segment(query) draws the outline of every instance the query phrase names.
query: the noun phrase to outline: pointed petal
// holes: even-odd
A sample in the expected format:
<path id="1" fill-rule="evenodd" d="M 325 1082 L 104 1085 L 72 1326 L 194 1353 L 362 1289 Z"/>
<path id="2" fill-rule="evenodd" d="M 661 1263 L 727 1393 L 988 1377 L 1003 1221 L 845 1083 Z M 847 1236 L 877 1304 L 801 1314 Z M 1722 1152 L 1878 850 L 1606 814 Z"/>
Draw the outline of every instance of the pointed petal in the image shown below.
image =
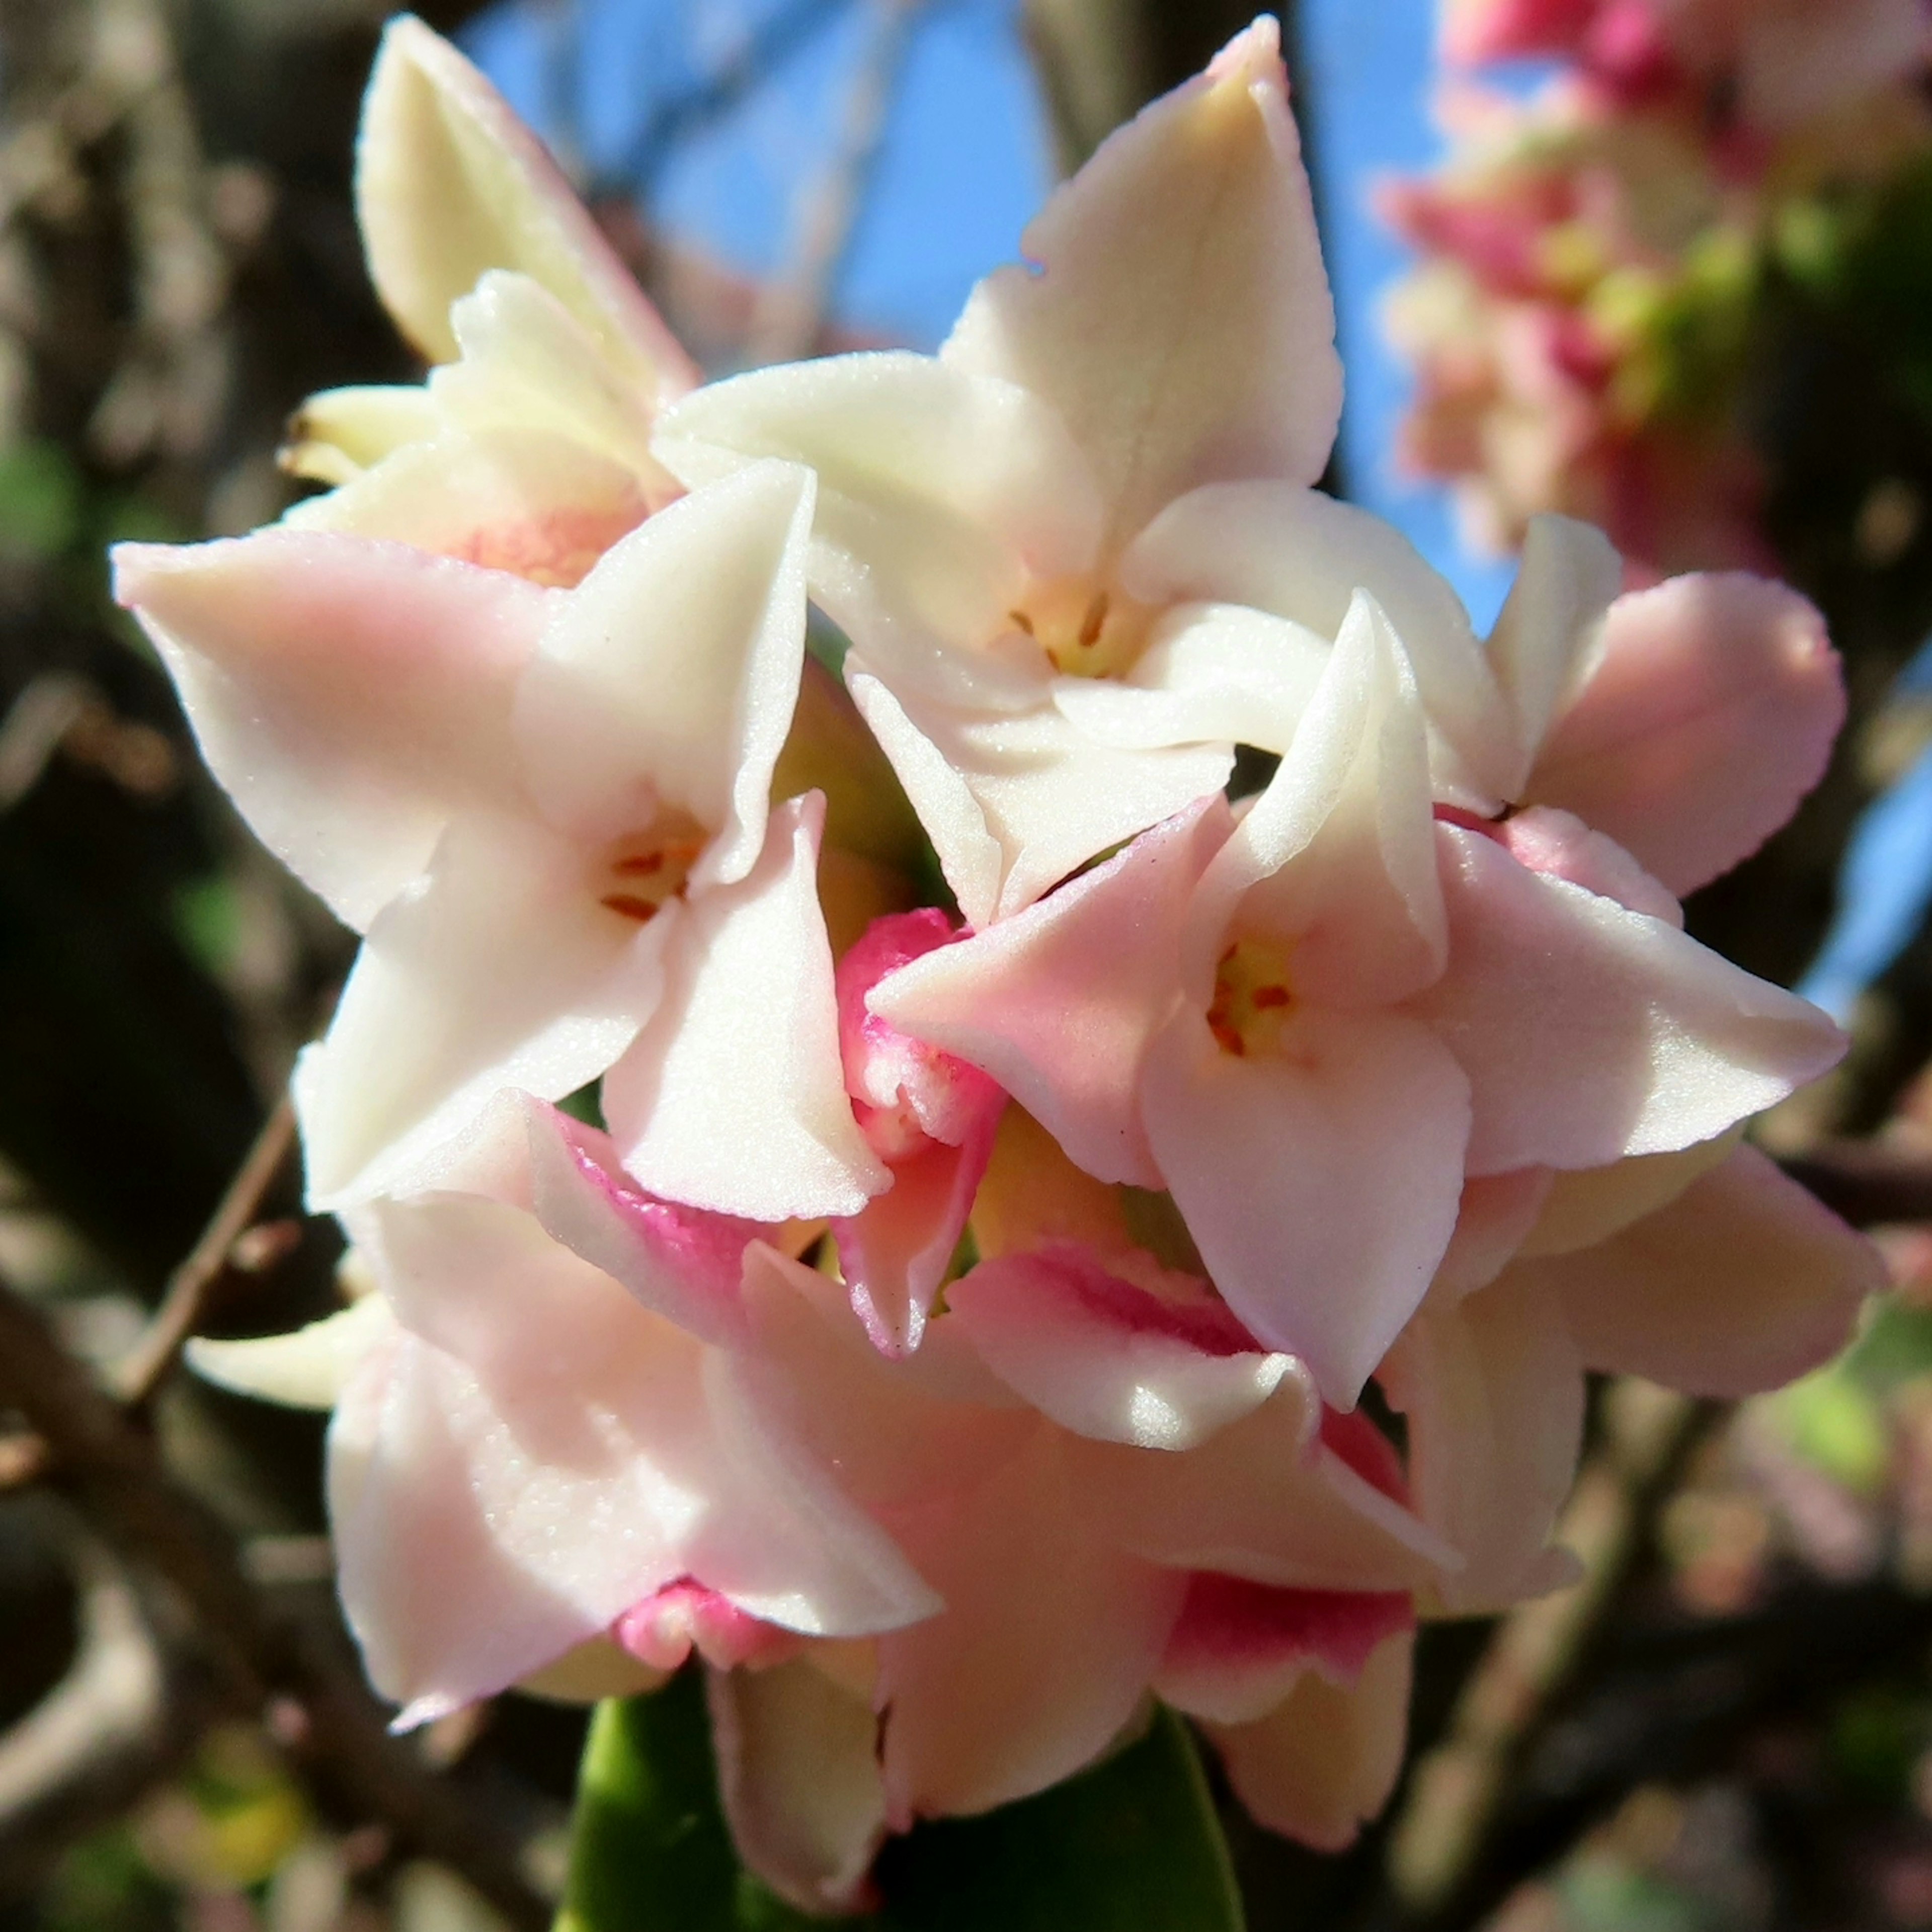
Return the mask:
<path id="1" fill-rule="evenodd" d="M 1239 1575 L 1279 1588 L 1372 1591 L 1406 1590 L 1430 1584 L 1460 1559 L 1404 1504 L 1364 1474 L 1325 1441 L 1321 1412 L 1303 1376 L 1288 1376 L 1269 1401 L 1183 1456 L 1083 1441 L 1070 1448 L 1085 1508 L 1106 1522 L 1118 1546 L 1163 1567 Z"/>
<path id="2" fill-rule="evenodd" d="M 871 1201 L 860 1215 L 832 1224 L 842 1268 L 856 1312 L 876 1346 L 887 1354 L 902 1354 L 919 1347 L 930 1309 L 957 1250 L 992 1146 L 996 1114 L 982 1120 L 961 1147 L 933 1141 L 913 1156 L 893 1163 L 890 1189 Z"/>
<path id="3" fill-rule="evenodd" d="M 1052 409 L 1020 387 L 902 352 L 842 356 L 752 372 L 698 390 L 664 418 L 655 445 L 659 459 L 694 488 L 734 473 L 747 461 L 773 457 L 811 466 L 820 487 L 812 564 L 814 594 L 866 652 L 886 664 L 923 657 L 932 639 L 976 648 L 1011 627 L 1008 615 L 1032 579 L 1048 580 L 1089 568 L 1098 542 L 1100 513 L 1085 461 Z"/>
<path id="4" fill-rule="evenodd" d="M 346 386 L 320 392 L 309 398 L 292 418 L 277 460 L 281 466 L 297 476 L 332 486 L 340 484 L 375 465 L 401 446 L 433 437 L 440 428 L 437 412 L 425 388 L 418 385 Z"/>
<path id="5" fill-rule="evenodd" d="M 1264 18 L 1228 44 L 1204 74 L 1158 100 L 1108 140 L 1029 225 L 1022 242 L 1027 262 L 998 270 L 976 289 L 943 354 L 949 364 L 1016 381 L 1055 404 L 1095 466 L 1115 541 L 1127 538 L 1164 504 L 1194 485 L 1225 478 L 1276 475 L 1311 484 L 1324 468 L 1340 413 L 1341 370 L 1334 347 L 1334 317 L 1273 21 Z"/>
<path id="6" fill-rule="evenodd" d="M 1089 1438 L 1174 1452 L 1190 1449 L 1264 1402 L 1297 1365 L 1285 1355 L 1265 1353 L 1221 1303 L 1208 1299 L 1204 1283 L 1198 1301 L 1166 1300 L 1111 1272 L 1101 1258 L 1075 1245 L 1065 1244 L 982 1262 L 947 1288 L 948 1318 L 963 1328 L 989 1366 L 1028 1402 L 1064 1427 Z"/>
<path id="7" fill-rule="evenodd" d="M 976 714 L 941 704 L 908 688 L 891 693 L 860 663 L 848 669 L 851 694 L 894 766 L 932 841 L 968 922 L 978 926 L 1012 917 L 1100 854 L 1222 788 L 1234 766 L 1232 745 L 1124 752 L 1089 740 L 1054 705 L 1050 686 L 1029 710 Z"/>
<path id="8" fill-rule="evenodd" d="M 544 428 L 609 459 L 636 478 L 654 509 L 682 494 L 677 483 L 650 454 L 651 418 L 648 404 L 629 380 L 600 356 L 595 336 L 548 290 L 525 274 L 492 268 L 450 310 L 450 322 L 461 351 L 460 359 L 430 370 L 425 389 L 443 419 L 475 434 L 503 428 Z"/>
<path id="9" fill-rule="evenodd" d="M 1354 1684 L 1376 1651 L 1390 1638 L 1412 1631 L 1416 1618 L 1408 1592 L 1352 1592 L 1278 1589 L 1232 1576 L 1201 1572 L 1192 1577 L 1154 1687 L 1163 1700 L 1194 1717 L 1227 1724 L 1250 1724 L 1268 1716 L 1309 1672 L 1338 1687 Z"/>
<path id="10" fill-rule="evenodd" d="M 1366 1378 L 1421 1300 L 1455 1228 L 1469 1121 L 1468 1084 L 1449 1052 L 1420 1024 L 1396 1014 L 1352 1015 L 1328 1009 L 1289 1019 L 1278 1052 L 1240 1058 L 1224 1051 L 1197 1013 L 1185 1012 L 1155 1040 L 1147 1060 L 1142 1113 L 1150 1148 L 1216 1284 L 1242 1322 L 1264 1342 L 1301 1358 L 1330 1402 L 1352 1407 Z"/>
<path id="11" fill-rule="evenodd" d="M 296 1408 L 326 1411 L 334 1407 L 348 1382 L 365 1357 L 393 1333 L 395 1324 L 387 1305 L 380 1295 L 372 1294 L 292 1333 L 237 1341 L 192 1336 L 184 1346 L 184 1359 L 202 1378 L 230 1391 Z"/>
<path id="12" fill-rule="evenodd" d="M 174 676 L 205 758 L 266 844 L 358 930 L 424 868 L 452 813 L 466 806 L 514 800 L 509 694 L 554 606 L 548 595 L 514 578 L 423 555 L 403 545 L 271 530 L 248 538 L 182 548 L 124 544 L 115 552 L 116 600 L 135 613 Z"/>
<path id="13" fill-rule="evenodd" d="M 1536 1220 L 1520 1244 L 1519 1253 L 1525 1259 L 1568 1253 L 1595 1245 L 1666 1206 L 1705 1172 L 1728 1160 L 1742 1140 L 1745 1128 L 1742 1126 L 1680 1151 L 1629 1158 L 1604 1167 L 1553 1175 Z"/>
<path id="14" fill-rule="evenodd" d="M 1784 823 L 1822 776 L 1845 709 L 1841 677 L 1820 616 L 1806 600 L 1781 585 L 1736 574 L 1684 577 L 1617 600 L 1606 619 L 1600 660 L 1575 701 L 1556 719 L 1528 781 L 1528 797 L 1570 811 L 1628 848 L 1665 886 L 1681 896 L 1738 864 Z"/>
<path id="15" fill-rule="evenodd" d="M 604 1081 L 603 1106 L 626 1169 L 648 1191 L 668 1199 L 766 1222 L 856 1214 L 890 1178 L 859 1132 L 844 1088 L 838 1044 L 832 961 L 814 886 L 823 801 L 814 794 L 772 810 L 762 854 L 742 880 L 694 895 L 667 962 L 668 985 L 655 1018 Z"/>
<path id="16" fill-rule="evenodd" d="M 886 1713 L 883 1759 L 890 1817 L 901 1828 L 914 1817 L 976 1813 L 1034 1793 L 1084 1767 L 1120 1732 L 1144 1697 L 1186 1582 L 1123 1554 L 1073 1485 L 1044 1430 L 1034 1453 L 1014 1459 L 964 1495 L 896 1518 L 899 1540 L 946 1602 L 944 1615 L 880 1640 L 877 1700 Z"/>
<path id="17" fill-rule="evenodd" d="M 1148 1043 L 1178 994 L 1178 934 L 1188 896 L 1230 824 L 1226 805 L 1215 798 L 1146 833 L 1126 851 L 1076 879 L 1034 907 L 901 969 L 872 993 L 872 1010 L 902 1031 L 932 1042 L 987 1072 L 1049 1130 L 1077 1163 L 1102 1180 L 1161 1185 L 1136 1115 L 1138 1069 Z"/>
<path id="18" fill-rule="evenodd" d="M 1886 1285 L 1878 1252 L 1754 1148 L 1741 1148 L 1658 1211 L 1598 1245 L 1551 1259 L 1521 1263 L 1504 1278 L 1560 1305 L 1585 1362 L 1592 1368 L 1639 1375 L 1694 1394 L 1730 1399 L 1778 1387 L 1824 1361 L 1845 1343 L 1863 1298 Z"/>
<path id="19" fill-rule="evenodd" d="M 1220 1751 L 1233 1790 L 1257 1822 L 1323 1852 L 1340 1852 L 1354 1840 L 1360 1825 L 1382 1810 L 1394 1787 L 1404 1755 L 1414 1646 L 1412 1636 L 1390 1638 L 1371 1659 L 1353 1685 L 1343 1689 L 1310 1672 L 1270 1715 L 1248 1725 L 1208 1726 L 1208 1734 Z"/>
<path id="20" fill-rule="evenodd" d="M 836 1684 L 807 1658 L 764 1669 L 707 1672 L 706 1683 L 722 1802 L 736 1850 L 746 1865 L 784 1899 L 806 1913 L 844 1913 L 860 1904 L 868 1870 L 886 1832 L 885 1795 L 878 1759 L 878 1722 L 866 1700 Z"/>
<path id="21" fill-rule="evenodd" d="M 682 808 L 718 836 L 693 875 L 698 884 L 743 879 L 762 848 L 772 775 L 796 704 L 803 658 L 806 614 L 804 549 L 811 523 L 813 483 L 809 473 L 794 466 L 768 463 L 669 507 L 616 544 L 557 613 L 516 692 L 514 727 L 533 796 L 554 822 L 584 837 L 611 838 L 650 823 L 662 801 Z"/>
<path id="22" fill-rule="evenodd" d="M 311 1204 L 320 1210 L 409 1188 L 440 1148 L 474 1124 L 501 1088 L 514 1087 L 554 1101 L 598 1076 L 622 1054 L 658 1000 L 663 946 L 682 910 L 674 905 L 644 928 L 602 906 L 586 882 L 576 849 L 527 822 L 476 816 L 451 826 L 422 885 L 390 904 L 371 928 L 323 1042 L 304 1051 L 296 1075 Z"/>
<path id="23" fill-rule="evenodd" d="M 432 362 L 448 362 L 458 353 L 449 310 L 488 268 L 517 269 L 544 286 L 590 331 L 604 353 L 653 404 L 667 402 L 698 382 L 699 374 L 608 245 L 538 141 L 456 48 L 406 15 L 389 22 L 365 96 L 357 147 L 356 200 L 372 279 L 392 316 Z"/>
<path id="24" fill-rule="evenodd" d="M 527 1096 L 519 1096 L 527 1128 L 532 1210 L 549 1234 L 625 1286 L 646 1306 L 704 1341 L 728 1346 L 744 1337 L 746 1323 L 739 1293 L 745 1248 L 768 1232 L 758 1224 L 653 1198 L 641 1192 L 623 1170 L 610 1138 Z"/>
<path id="25" fill-rule="evenodd" d="M 1594 667 L 1605 614 L 1622 587 L 1622 560 L 1606 537 L 1592 525 L 1545 513 L 1530 519 L 1516 578 L 1487 644 L 1487 658 L 1512 721 L 1516 758 L 1502 793 L 1509 799 L 1520 798 L 1552 723 L 1570 701 Z"/>
<path id="26" fill-rule="evenodd" d="M 1337 637 L 1357 593 L 1366 590 L 1388 615 L 1410 660 L 1433 729 L 1432 757 L 1440 780 L 1465 803 L 1502 796 L 1497 782 L 1508 772 L 1513 748 L 1503 704 L 1465 610 L 1453 588 L 1390 523 L 1316 490 L 1262 481 L 1205 487 L 1174 502 L 1139 537 L 1122 562 L 1122 583 L 1130 593 L 1151 603 L 1195 600 L 1252 607 L 1328 640 Z"/>
<path id="27" fill-rule="evenodd" d="M 1465 1557 L 1465 1568 L 1442 1580 L 1438 1590 L 1445 1607 L 1456 1614 L 1493 1612 L 1549 1586 L 1546 1546 L 1575 1477 L 1582 1438 L 1585 1390 L 1582 1368 L 1558 1298 L 1522 1285 L 1515 1271 L 1451 1310 L 1424 1314 L 1400 1339 L 1378 1379 L 1408 1420 L 1410 1478 L 1416 1505 L 1426 1522 Z"/>
<path id="28" fill-rule="evenodd" d="M 1384 615 L 1365 592 L 1352 604 L 1318 686 L 1277 772 L 1222 847 L 1204 878 L 1190 919 L 1190 972 L 1203 993 L 1230 935 L 1264 935 L 1288 952 L 1296 998 L 1353 1007 L 1385 1004 L 1406 997 L 1440 975 L 1447 944 L 1423 716 L 1406 658 Z"/>
<path id="29" fill-rule="evenodd" d="M 1431 1285 L 1426 1307 L 1454 1304 L 1494 1280 L 1517 1253 L 1537 1226 L 1555 1184 L 1562 1179 L 1544 1168 L 1532 1168 L 1464 1180 L 1456 1229 Z"/>
<path id="30" fill-rule="evenodd" d="M 742 1386 L 728 1355 L 704 1348 L 545 1234 L 529 1215 L 496 1202 L 448 1193 L 368 1210 L 371 1263 L 410 1334 L 385 1372 L 362 1376 L 336 1414 L 329 1479 L 345 1599 L 379 1688 L 397 1699 L 446 1708 L 513 1682 L 682 1576 L 722 1592 L 749 1614 L 806 1634 L 867 1634 L 935 1608 L 931 1594 L 882 1534 Z"/>
<path id="31" fill-rule="evenodd" d="M 746 1385 L 794 1432 L 818 1464 L 837 1469 L 847 1491 L 882 1520 L 894 1521 L 899 1510 L 974 1486 L 997 1466 L 1024 1452 L 1041 1425 L 986 1368 L 968 1342 L 944 1321 L 934 1324 L 917 1352 L 892 1360 L 880 1354 L 854 1319 L 840 1284 L 814 1270 L 760 1246 L 747 1255 L 744 1288 L 753 1322 L 754 1346 L 736 1358 Z"/>
<path id="32" fill-rule="evenodd" d="M 1669 926 L 1520 866 L 1490 838 L 1439 826 L 1450 928 L 1450 965 L 1443 979 L 1408 1004 L 1450 1046 L 1469 1077 L 1475 1099 L 1468 1169 L 1484 1174 L 1538 1163 L 1564 1168 L 1599 1166 L 1628 1155 L 1672 1151 L 1711 1138 L 1826 1070 L 1844 1052 L 1843 1036 L 1816 1008 L 1742 971 Z"/>

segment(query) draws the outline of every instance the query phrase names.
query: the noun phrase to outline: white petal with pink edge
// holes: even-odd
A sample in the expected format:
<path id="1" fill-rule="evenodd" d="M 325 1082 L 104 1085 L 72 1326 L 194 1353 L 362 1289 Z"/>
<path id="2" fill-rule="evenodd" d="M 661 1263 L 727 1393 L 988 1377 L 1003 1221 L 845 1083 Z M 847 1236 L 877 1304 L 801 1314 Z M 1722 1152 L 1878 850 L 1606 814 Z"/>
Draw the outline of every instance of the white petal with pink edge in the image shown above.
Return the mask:
<path id="1" fill-rule="evenodd" d="M 556 607 L 554 596 L 523 581 L 392 544 L 317 532 L 269 532 L 182 548 L 124 544 L 114 552 L 116 598 L 138 616 L 175 678 L 204 757 L 266 844 L 358 931 L 424 868 L 453 814 L 468 807 L 514 806 L 515 761 L 509 736 L 512 689 Z"/>
<path id="2" fill-rule="evenodd" d="M 1617 600 L 1605 621 L 1600 657 L 1575 700 L 1556 718 L 1528 781 L 1527 797 L 1568 810 L 1628 848 L 1652 874 L 1680 896 L 1736 866 L 1786 820 L 1823 773 L 1846 704 L 1838 662 L 1816 610 L 1790 588 L 1740 574 L 1687 576 Z"/>
<path id="3" fill-rule="evenodd" d="M 1438 828 L 1450 928 L 1450 964 L 1442 980 L 1408 1004 L 1453 1050 L 1472 1082 L 1474 1108 L 1468 1171 L 1486 1174 L 1536 1163 L 1565 1168 L 1600 1166 L 1627 1155 L 1674 1151 L 1710 1138 L 1828 1070 L 1844 1053 L 1844 1036 L 1816 1008 L 1736 968 L 1669 925 L 1517 864 L 1494 839 L 1445 825 Z"/>

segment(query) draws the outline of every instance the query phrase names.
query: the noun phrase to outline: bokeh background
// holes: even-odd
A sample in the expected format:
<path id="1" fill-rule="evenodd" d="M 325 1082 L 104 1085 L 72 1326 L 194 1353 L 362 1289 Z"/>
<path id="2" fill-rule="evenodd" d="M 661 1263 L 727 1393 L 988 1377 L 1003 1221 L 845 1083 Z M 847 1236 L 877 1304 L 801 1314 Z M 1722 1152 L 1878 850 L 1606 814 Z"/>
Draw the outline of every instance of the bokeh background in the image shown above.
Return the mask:
<path id="1" fill-rule="evenodd" d="M 1843 1360 L 1785 1394 L 1725 1411 L 1628 1382 L 1597 1390 L 1588 1462 L 1566 1526 L 1586 1580 L 1499 1624 L 1441 1625 L 1424 1637 L 1411 1770 L 1387 1820 L 1346 1858 L 1317 1859 L 1228 1817 L 1254 1928 L 1676 1932 L 1932 1926 L 1932 101 L 1924 51 L 1861 67 L 1869 0 L 1738 0 L 1732 15 L 1814 17 L 1813 94 L 1768 118 L 1734 59 L 1663 79 L 1593 43 L 1445 66 L 1434 0 L 1303 0 L 1284 20 L 1340 310 L 1349 401 L 1330 487 L 1400 523 L 1486 622 L 1501 602 L 1524 516 L 1551 507 L 1600 518 L 1646 572 L 1744 563 L 1786 574 L 1824 606 L 1846 660 L 1853 717 L 1832 775 L 1787 835 L 1690 908 L 1702 937 L 1829 1004 L 1857 1041 L 1844 1070 L 1765 1125 L 1766 1144 L 1885 1242 L 1898 1283 Z M 274 518 L 295 492 L 274 460 L 288 413 L 316 388 L 410 374 L 362 272 L 349 191 L 355 112 L 383 10 L 358 0 L 0 0 L 0 1927 L 58 1932 L 463 1932 L 543 1925 L 558 1886 L 582 1715 L 515 1697 L 388 1741 L 334 1612 L 315 1420 L 232 1401 L 171 1370 L 179 1333 L 278 1330 L 332 1306 L 334 1232 L 302 1218 L 281 1090 L 347 964 L 346 937 L 258 850 L 201 770 L 158 666 L 106 596 L 106 543 L 237 532 Z M 937 344 L 974 278 L 1004 258 L 1055 176 L 1246 22 L 1221 0 L 448 0 L 428 6 L 547 137 L 672 324 L 714 371 L 850 346 Z M 7 1410 L 8 1378 L 68 1378 L 70 1435 L 44 1440 Z"/>

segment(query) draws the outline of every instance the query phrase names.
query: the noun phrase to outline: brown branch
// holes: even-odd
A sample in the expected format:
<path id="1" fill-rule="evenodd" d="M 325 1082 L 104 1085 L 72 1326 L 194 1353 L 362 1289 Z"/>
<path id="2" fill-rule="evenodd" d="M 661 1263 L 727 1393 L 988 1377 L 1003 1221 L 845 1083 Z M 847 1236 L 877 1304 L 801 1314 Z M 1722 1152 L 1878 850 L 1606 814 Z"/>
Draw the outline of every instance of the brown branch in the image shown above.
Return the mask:
<path id="1" fill-rule="evenodd" d="M 1415 1767 L 1407 1799 L 1390 1834 L 1389 1881 L 1408 1916 L 1440 1931 L 1483 1923 L 1521 1874 L 1500 1857 L 1500 1822 L 1525 1769 L 1588 1673 L 1652 1564 L 1658 1521 L 1692 1456 L 1727 1409 L 1627 1381 L 1608 1390 L 1604 1442 L 1583 1465 L 1556 1537 L 1580 1557 L 1586 1574 L 1570 1589 L 1520 1606 L 1503 1619 L 1461 1695 L 1444 1742 Z"/>
<path id="2" fill-rule="evenodd" d="M 51 1450 L 54 1481 L 116 1548 L 160 1575 L 187 1601 L 197 1634 L 238 1700 L 259 1712 L 272 1700 L 294 1706 L 298 1719 L 277 1726 L 324 1806 L 346 1821 L 379 1820 L 398 1840 L 456 1870 L 517 1928 L 541 1932 L 550 1914 L 517 1866 L 514 1834 L 482 1814 L 477 1797 L 427 1772 L 410 1748 L 387 1735 L 384 1713 L 347 1668 L 298 1622 L 272 1610 L 246 1579 L 229 1534 L 206 1508 L 171 1482 L 147 1433 L 61 1348 L 38 1312 L 0 1282 L 0 1408 L 14 1409 Z"/>
<path id="3" fill-rule="evenodd" d="M 1932 1220 L 1932 1153 L 1881 1140 L 1840 1138 L 1822 1142 L 1781 1162 L 1786 1172 L 1852 1225 L 1861 1228 Z"/>
<path id="4" fill-rule="evenodd" d="M 264 1196 L 284 1167 L 294 1144 L 296 1120 L 292 1098 L 285 1092 L 267 1118 L 213 1215 L 192 1250 L 170 1278 L 164 1294 L 146 1330 L 115 1371 L 116 1390 L 124 1402 L 138 1408 L 151 1397 L 172 1365 L 181 1348 L 197 1328 L 217 1288 L 237 1262 L 237 1248 L 254 1226 Z"/>

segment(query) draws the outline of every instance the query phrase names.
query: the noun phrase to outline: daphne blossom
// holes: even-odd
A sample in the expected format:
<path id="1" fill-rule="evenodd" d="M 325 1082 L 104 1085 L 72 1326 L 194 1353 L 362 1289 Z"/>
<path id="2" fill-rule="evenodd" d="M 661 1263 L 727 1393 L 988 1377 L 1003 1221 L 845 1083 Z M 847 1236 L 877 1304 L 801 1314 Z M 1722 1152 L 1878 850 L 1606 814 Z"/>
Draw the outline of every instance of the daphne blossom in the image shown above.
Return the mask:
<path id="1" fill-rule="evenodd" d="M 206 755 L 266 841 L 366 937 L 326 1040 L 304 1056 L 297 1084 L 313 1201 L 336 1206 L 404 1186 L 506 1086 L 554 1100 L 603 1076 L 608 1116 L 640 1178 L 675 1197 L 764 1218 L 855 1211 L 885 1180 L 845 1104 L 831 998 L 832 961 L 814 887 L 820 807 L 805 800 L 770 810 L 768 794 L 800 688 L 806 616 L 801 555 L 812 494 L 806 472 L 772 464 L 666 510 L 620 541 L 574 591 L 542 591 L 513 577 L 366 538 L 281 530 L 182 550 L 123 548 L 117 584 L 175 671 Z M 750 1133 L 763 1143 L 755 1165 L 739 1153 Z"/>
<path id="2" fill-rule="evenodd" d="M 1616 552 L 1579 524 L 1538 523 L 1510 604 L 1485 641 L 1442 578 L 1386 526 L 1318 492 L 1340 394 L 1330 307 L 1270 22 L 1109 141 L 1029 231 L 1033 266 L 988 278 L 940 356 L 841 358 L 702 387 L 530 139 L 460 56 L 410 22 L 390 29 L 365 112 L 358 192 L 378 289 L 436 365 L 421 389 L 334 392 L 307 412 L 298 464 L 333 490 L 238 542 L 121 553 L 119 585 L 172 670 L 208 762 L 264 840 L 364 939 L 334 1020 L 297 1075 L 313 1200 L 340 1212 L 374 1292 L 298 1336 L 196 1347 L 206 1374 L 332 1409 L 329 1492 L 344 1601 L 375 1683 L 411 1724 L 514 1686 L 588 1697 L 705 1671 L 724 1810 L 746 1862 L 803 1910 L 854 1910 L 888 1833 L 1016 1800 L 1094 1762 L 1160 1698 L 1195 1719 L 1257 1819 L 1318 1846 L 1344 1844 L 1395 1780 L 1418 1616 L 1505 1606 L 1568 1574 L 1548 1537 L 1576 1462 L 1586 1370 L 1631 1370 L 1718 1394 L 1764 1385 L 1828 1352 L 1873 1278 L 1865 1246 L 1738 1142 L 1741 1121 L 1831 1063 L 1843 1042 L 1822 1016 L 1694 944 L 1676 898 L 1754 850 L 1816 779 L 1844 701 L 1816 615 L 1790 592 L 1735 577 L 1622 590 Z M 854 706 L 804 655 L 808 592 L 849 630 Z M 964 916 L 939 908 L 905 833 L 916 811 Z M 1238 744 L 1280 755 L 1256 796 L 1226 796 Z M 1357 1402 L 1371 1382 L 1408 1421 L 1400 1454 Z M 551 1105 L 594 1083 L 602 1126 Z"/>

